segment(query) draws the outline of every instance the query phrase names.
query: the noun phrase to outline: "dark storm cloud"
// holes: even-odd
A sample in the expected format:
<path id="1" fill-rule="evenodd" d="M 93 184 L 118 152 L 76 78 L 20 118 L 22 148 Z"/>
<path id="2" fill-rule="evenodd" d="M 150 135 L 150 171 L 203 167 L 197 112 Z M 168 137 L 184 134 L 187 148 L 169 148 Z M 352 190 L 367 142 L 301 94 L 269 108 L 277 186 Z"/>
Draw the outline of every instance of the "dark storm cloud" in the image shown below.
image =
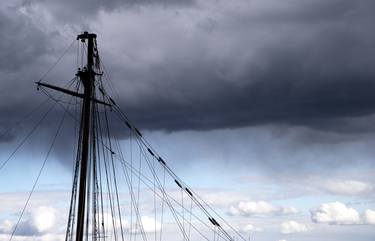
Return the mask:
<path id="1" fill-rule="evenodd" d="M 291 9 L 268 9 L 263 16 L 251 14 L 245 18 L 243 13 L 221 22 L 210 19 L 203 23 L 211 23 L 207 35 L 213 35 L 217 38 L 209 38 L 213 44 L 225 42 L 229 35 L 239 45 L 232 47 L 232 53 L 222 58 L 207 57 L 207 52 L 211 51 L 210 44 L 204 45 L 197 41 L 193 49 L 178 50 L 179 56 L 169 56 L 176 47 L 172 41 L 165 49 L 168 60 L 156 64 L 150 63 L 149 75 L 143 74 L 137 76 L 126 69 L 114 78 L 133 79 L 124 90 L 122 105 L 142 128 L 172 130 L 195 129 L 211 129 L 268 124 L 302 125 L 334 131 L 372 130 L 371 125 L 365 127 L 351 124 L 341 119 L 360 117 L 371 115 L 375 109 L 375 71 L 373 67 L 375 62 L 375 35 L 371 30 L 374 19 L 375 4 L 370 1 L 335 1 L 328 3 L 321 1 L 303 1 L 299 4 L 294 1 L 286 1 L 295 5 L 290 5 Z M 270 32 L 262 44 L 251 40 L 262 31 Z M 146 87 L 140 89 L 140 94 L 134 96 L 133 84 L 137 85 L 138 80 Z M 213 48 L 218 52 L 226 51 L 219 48 Z"/>
<path id="2" fill-rule="evenodd" d="M 186 105 L 180 105 L 172 102 L 162 103 L 158 100 L 150 100 L 143 106 L 127 107 L 128 112 L 143 128 L 152 129 L 178 130 L 185 129 L 211 129 L 247 126 L 263 124 L 278 124 L 305 125 L 320 128 L 326 128 L 328 124 L 332 124 L 332 120 L 338 121 L 339 118 L 360 116 L 372 114 L 375 108 L 374 104 L 375 98 L 373 94 L 375 90 L 375 84 L 369 80 L 358 80 L 354 77 L 350 79 L 330 83 L 316 83 L 308 92 L 303 88 L 294 87 L 299 84 L 292 81 L 284 81 L 283 84 L 271 81 L 247 86 L 242 89 L 230 88 L 219 90 L 221 95 L 213 99 L 199 101 L 192 96 L 191 102 Z M 330 125 L 333 130 L 338 129 L 346 131 L 338 126 Z M 354 79 L 358 83 L 352 83 Z M 367 126 L 372 129 L 371 125 Z M 126 106 L 125 102 L 122 106 Z"/>
<path id="3" fill-rule="evenodd" d="M 48 39 L 45 33 L 39 29 L 25 17 L 12 11 L 6 11 L 10 9 L 0 9 L 0 39 L 1 37 L 0 46 L 1 55 L 0 62 L 0 71 L 17 71 L 25 65 L 30 63 L 36 57 L 49 51 Z"/>
<path id="4" fill-rule="evenodd" d="M 0 92 L 0 126 L 0 142 L 7 142 L 13 140 L 17 134 L 19 127 L 17 122 L 30 108 L 34 108 L 38 98 L 32 98 L 30 84 L 26 81 L 36 72 L 41 70 L 34 66 L 34 62 L 44 55 L 51 54 L 53 49 L 49 40 L 52 35 L 46 33 L 32 23 L 31 19 L 8 7 L 0 8 L 0 51 L 1 55 L 0 62 L 1 85 Z"/>
<path id="5" fill-rule="evenodd" d="M 161 11 L 150 5 L 138 3 L 146 9 L 141 13 L 119 10 L 123 5 L 123 1 L 96 1 L 87 7 L 87 1 L 61 2 L 54 1 L 36 2 L 45 11 L 50 11 L 59 22 L 69 15 L 73 18 L 81 11 L 94 12 L 105 8 L 110 18 L 112 13 L 135 16 L 126 20 L 135 26 L 143 19 L 151 19 L 135 33 L 121 27 L 124 23 L 114 21 L 106 23 L 102 18 L 100 27 L 112 25 L 119 35 L 123 35 L 126 44 L 121 44 L 121 39 L 112 38 L 105 43 L 103 35 L 98 37 L 99 44 L 120 96 L 113 96 L 141 129 L 173 131 L 191 129 L 201 130 L 273 124 L 301 125 L 333 131 L 362 131 L 372 129 L 367 123 L 361 121 L 361 126 L 352 123 L 359 117 L 363 118 L 372 114 L 375 109 L 374 91 L 375 35 L 372 30 L 375 8 L 373 1 L 343 1 L 288 1 L 284 3 L 255 1 L 251 2 L 237 1 L 245 6 L 222 2 L 212 2 L 204 3 L 213 6 L 214 11 L 201 6 L 190 8 L 191 15 L 175 12 L 170 18 L 168 9 Z M 21 80 L 29 79 L 31 84 L 43 71 L 32 65 L 34 61 L 56 47 L 50 38 L 60 33 L 52 30 L 44 30 L 36 26 L 24 16 L 0 14 L 2 35 L 1 50 L 6 57 L 1 60 L 0 65 L 4 72 L 17 68 L 18 75 L 13 72 L 4 78 L 2 113 L 2 123 L 9 123 L 16 119 L 16 113 L 30 108 L 33 104 L 34 89 L 19 89 L 16 104 L 7 100 L 16 98 L 9 90 L 10 84 L 20 86 Z M 141 51 L 148 48 L 156 50 L 156 56 Z M 89 27 L 95 29 L 95 16 L 85 16 L 93 22 Z M 26 71 L 20 71 L 17 66 L 28 65 L 32 66 Z M 32 9 L 34 2 L 24 2 L 24 7 Z M 129 54 L 128 63 L 123 61 L 124 53 Z M 196 26 L 193 28 L 183 28 L 183 23 Z M 167 5 L 179 6 L 171 2 L 158 1 Z M 26 97 L 31 97 L 26 106 L 22 104 Z M 182 17 L 192 17 L 188 22 L 182 22 Z M 169 33 L 166 29 L 172 29 L 168 36 L 157 32 Z M 137 40 L 137 33 L 143 33 L 142 38 Z M 136 68 L 128 67 L 137 64 L 142 67 Z M 59 8 L 63 16 L 57 14 Z M 109 55 L 104 52 L 111 49 Z M 188 3 L 192 1 L 178 1 Z"/>
<path id="6" fill-rule="evenodd" d="M 129 9 L 136 8 L 142 6 L 151 6 L 174 7 L 188 7 L 194 5 L 195 0 L 104 0 L 78 0 L 80 1 L 70 0 L 63 1 L 55 0 L 40 0 L 32 1 L 26 0 L 21 3 L 20 6 L 25 6 L 29 7 L 38 6 L 43 6 L 43 8 L 47 8 L 54 16 L 56 18 L 64 22 L 74 22 L 79 25 L 83 23 L 87 24 L 88 22 L 92 21 L 92 18 L 96 16 L 99 11 L 110 11 L 108 12 L 124 9 Z"/>

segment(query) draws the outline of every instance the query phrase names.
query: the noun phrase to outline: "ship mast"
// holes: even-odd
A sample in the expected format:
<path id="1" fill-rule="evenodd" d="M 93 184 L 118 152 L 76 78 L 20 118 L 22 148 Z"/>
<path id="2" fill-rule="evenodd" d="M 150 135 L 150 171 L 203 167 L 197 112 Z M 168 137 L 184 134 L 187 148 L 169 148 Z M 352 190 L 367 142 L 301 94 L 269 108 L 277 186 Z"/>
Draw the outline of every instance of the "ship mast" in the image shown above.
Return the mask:
<path id="1" fill-rule="evenodd" d="M 97 55 L 96 44 L 96 34 L 85 32 L 77 36 L 77 40 L 81 40 L 83 42 L 87 42 L 87 64 L 83 69 L 79 69 L 76 75 L 82 83 L 84 91 L 83 93 L 76 92 L 56 86 L 41 82 L 37 82 L 38 86 L 46 87 L 82 99 L 81 120 L 80 126 L 82 135 L 78 144 L 80 148 L 80 159 L 76 161 L 79 162 L 79 177 L 78 200 L 76 231 L 76 241 L 83 241 L 85 226 L 86 214 L 86 207 L 89 187 L 87 186 L 87 182 L 89 174 L 88 166 L 90 154 L 90 144 L 92 129 L 92 123 L 91 122 L 93 110 L 93 102 L 109 106 L 111 106 L 111 104 L 96 99 L 94 95 L 95 91 L 95 76 L 99 74 L 94 71 L 94 60 Z"/>
<path id="2" fill-rule="evenodd" d="M 95 78 L 95 72 L 93 71 L 94 55 L 94 39 L 96 39 L 96 34 L 85 32 L 77 36 L 77 40 L 85 41 L 86 40 L 88 41 L 87 48 L 87 66 L 83 71 L 79 70 L 77 74 L 82 82 L 84 88 L 83 99 L 81 124 L 82 132 L 81 149 L 82 147 L 81 156 L 79 184 L 78 214 L 77 218 L 76 235 L 76 241 L 82 241 L 84 232 L 85 213 L 86 195 L 86 191 L 87 171 L 89 152 L 90 134 L 91 122 L 90 124 L 91 117 L 93 96 L 95 85 L 94 86 Z"/>
<path id="3" fill-rule="evenodd" d="M 79 79 L 83 87 L 83 92 L 79 92 L 79 85 L 75 91 L 37 81 L 38 87 L 44 87 L 82 99 L 80 128 L 70 208 L 66 236 L 66 241 L 78 241 L 89 240 L 89 222 L 93 225 L 91 241 L 95 241 L 106 236 L 103 207 L 104 201 L 100 199 L 101 209 L 101 218 L 102 232 L 98 228 L 96 203 L 97 205 L 96 187 L 98 186 L 96 165 L 98 145 L 101 147 L 106 179 L 110 207 L 115 240 L 119 240 L 116 231 L 116 215 L 120 222 L 121 237 L 124 241 L 124 235 L 122 221 L 113 156 L 116 153 L 112 150 L 111 137 L 106 108 L 104 114 L 106 134 L 102 135 L 98 113 L 97 104 L 106 107 L 110 106 L 118 116 L 121 123 L 130 129 L 130 138 L 134 137 L 139 148 L 139 169 L 134 168 L 132 162 L 127 163 L 123 156 L 121 149 L 117 146 L 125 178 L 128 185 L 131 200 L 130 223 L 129 236 L 132 241 L 132 235 L 137 235 L 138 230 L 144 240 L 147 241 L 147 236 L 144 229 L 139 207 L 139 196 L 141 181 L 154 195 L 154 215 L 155 231 L 154 240 L 158 240 L 157 235 L 157 207 L 156 198 L 160 198 L 159 211 L 161 208 L 160 240 L 162 240 L 162 228 L 164 205 L 168 208 L 182 235 L 183 240 L 191 240 L 190 231 L 197 230 L 196 235 L 209 239 L 193 225 L 192 216 L 211 232 L 214 231 L 214 240 L 219 239 L 230 241 L 235 240 L 223 227 L 231 229 L 233 233 L 243 241 L 246 241 L 237 230 L 227 222 L 205 202 L 185 183 L 180 179 L 157 153 L 142 135 L 141 133 L 103 89 L 101 78 L 102 74 L 96 40 L 96 34 L 87 32 L 77 35 L 77 40 L 84 42 L 83 46 L 87 46 L 87 62 L 85 68 L 79 68 L 76 75 Z M 166 175 L 168 175 L 181 191 L 181 203 L 169 195 L 165 186 Z M 141 173 L 142 158 L 150 170 L 151 179 Z M 155 164 L 157 162 L 164 171 L 163 184 L 156 173 Z M 138 178 L 138 197 L 136 197 L 131 183 L 133 176 Z M 201 215 L 206 217 L 205 222 L 192 212 L 193 203 L 199 210 Z M 116 201 L 111 202 L 111 181 L 109 177 L 113 179 Z M 191 206 L 189 211 L 183 204 L 186 198 L 190 198 Z M 102 100 L 96 99 L 96 86 L 102 94 Z M 106 162 L 105 149 L 111 157 L 111 161 Z M 173 206 L 176 204 L 183 209 L 181 213 Z M 103 142 L 103 137 L 108 139 L 108 147 Z M 97 141 L 97 129 L 100 134 L 100 141 Z M 190 220 L 185 215 L 185 211 L 190 213 Z M 112 167 L 113 175 L 106 172 Z M 93 206 L 90 210 L 90 197 L 93 202 Z M 91 210 L 93 211 L 91 221 L 89 216 Z M 135 217 L 134 225 L 132 221 L 133 212 Z M 117 214 L 113 208 L 117 204 Z M 99 169 L 98 173 L 101 174 L 99 161 Z M 221 225 L 217 220 L 222 220 Z M 92 176 L 94 182 L 90 181 Z M 103 194 L 101 188 L 99 193 Z M 76 205 L 78 200 L 78 208 Z"/>

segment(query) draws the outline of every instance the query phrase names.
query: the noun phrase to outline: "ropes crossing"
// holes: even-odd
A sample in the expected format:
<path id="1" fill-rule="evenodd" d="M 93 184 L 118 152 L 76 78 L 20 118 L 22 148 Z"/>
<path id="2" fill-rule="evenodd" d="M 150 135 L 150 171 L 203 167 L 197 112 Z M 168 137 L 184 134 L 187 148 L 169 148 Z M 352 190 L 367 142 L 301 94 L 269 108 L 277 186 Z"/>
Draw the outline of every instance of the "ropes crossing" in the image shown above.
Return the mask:
<path id="1" fill-rule="evenodd" d="M 99 54 L 95 35 L 85 32 L 77 37 L 78 42 L 76 59 L 78 72 L 63 88 L 53 86 L 42 81 L 37 82 L 38 87 L 54 103 L 4 162 L 0 166 L 0 171 L 32 135 L 55 106 L 61 107 L 63 115 L 49 149 L 17 222 L 10 239 L 17 234 L 17 229 L 40 177 L 60 131 L 66 116 L 70 116 L 75 124 L 79 123 L 80 127 L 74 132 L 76 147 L 75 161 L 72 169 L 73 174 L 65 236 L 65 241 L 113 241 L 160 241 L 167 240 L 198 241 L 203 240 L 212 241 L 246 241 L 241 234 L 179 177 L 155 149 L 150 144 L 142 133 L 119 106 L 106 90 L 107 86 L 119 98 L 113 83 L 103 71 L 103 64 Z M 56 62 L 43 76 L 41 80 L 55 67 L 67 51 Z M 23 118 L 26 119 L 41 107 L 39 105 Z M 61 95 L 71 95 L 69 101 L 62 100 Z M 83 55 L 88 55 L 86 64 Z M 73 85 L 75 90 L 69 90 Z M 57 91 L 59 96 L 54 96 Z"/>

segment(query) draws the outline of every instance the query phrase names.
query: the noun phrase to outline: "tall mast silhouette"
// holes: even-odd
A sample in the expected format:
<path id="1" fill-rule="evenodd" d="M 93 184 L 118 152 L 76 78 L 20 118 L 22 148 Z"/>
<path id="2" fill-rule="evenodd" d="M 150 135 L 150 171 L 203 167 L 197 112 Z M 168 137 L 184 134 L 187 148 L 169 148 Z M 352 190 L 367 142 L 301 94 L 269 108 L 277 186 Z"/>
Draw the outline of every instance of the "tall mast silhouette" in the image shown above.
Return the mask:
<path id="1" fill-rule="evenodd" d="M 82 132 L 81 155 L 79 191 L 78 207 L 78 211 L 76 231 L 76 241 L 82 241 L 84 232 L 85 211 L 86 195 L 87 167 L 89 153 L 90 133 L 90 129 L 91 125 L 90 120 L 92 108 L 93 94 L 93 90 L 95 87 L 94 83 L 95 81 L 95 73 L 92 68 L 94 61 L 94 39 L 96 39 L 96 35 L 92 33 L 85 32 L 82 34 L 77 36 L 77 39 L 83 41 L 88 40 L 87 49 L 87 64 L 86 69 L 78 71 L 77 75 L 79 76 L 84 88 L 81 124 Z"/>
<path id="2" fill-rule="evenodd" d="M 86 201 L 88 189 L 87 185 L 88 171 L 88 164 L 90 144 L 90 136 L 92 125 L 91 121 L 93 105 L 94 101 L 102 104 L 111 105 L 95 99 L 94 95 L 95 81 L 95 75 L 97 75 L 93 68 L 96 49 L 94 42 L 96 41 L 96 34 L 85 32 L 77 36 L 77 40 L 81 40 L 83 42 L 87 42 L 87 63 L 85 68 L 78 70 L 77 75 L 82 83 L 84 89 L 83 93 L 78 93 L 70 90 L 44 83 L 37 82 L 38 86 L 41 86 L 56 90 L 76 97 L 82 98 L 81 120 L 80 127 L 82 135 L 79 145 L 81 150 L 79 162 L 79 172 L 78 205 L 77 213 L 76 236 L 76 241 L 83 241 L 86 213 Z"/>
<path id="3" fill-rule="evenodd" d="M 77 86 L 76 91 L 37 81 L 38 88 L 48 88 L 81 99 L 80 126 L 69 215 L 65 241 L 96 241 L 100 239 L 104 241 L 113 237 L 115 241 L 125 241 L 125 234 L 129 235 L 131 240 L 139 235 L 145 241 L 152 235 L 146 233 L 141 213 L 139 196 L 142 182 L 145 189 L 153 194 L 153 226 L 154 230 L 153 241 L 162 240 L 164 212 L 168 211 L 169 216 L 164 216 L 176 224 L 176 228 L 182 236 L 183 241 L 196 240 L 212 240 L 198 228 L 205 228 L 207 233 L 214 232 L 213 240 L 235 241 L 234 236 L 239 240 L 246 241 L 241 234 L 184 182 L 169 166 L 166 162 L 149 143 L 127 116 L 107 93 L 103 87 L 101 65 L 96 39 L 96 34 L 87 32 L 77 35 L 77 40 L 82 42 L 83 52 L 87 54 L 87 61 L 82 60 L 82 64 L 74 79 Z M 107 110 L 109 106 L 118 117 L 118 121 L 130 130 L 130 163 L 125 159 L 118 142 L 113 147 Z M 130 210 L 125 215 L 130 216 L 130 227 L 126 227 L 119 197 L 115 160 L 122 166 L 123 176 L 129 188 Z M 166 176 L 172 184 L 177 186 L 181 193 L 181 201 L 167 192 L 171 191 L 166 184 Z M 138 146 L 139 158 L 137 168 L 132 164 L 132 141 Z M 111 224 L 104 221 L 104 206 L 109 207 L 110 211 L 106 218 L 111 219 Z M 163 179 L 157 175 L 158 166 L 163 172 Z M 186 200 L 190 200 L 190 206 L 183 205 Z M 193 217 L 201 226 L 196 226 L 192 219 Z M 104 194 L 108 194 L 108 200 L 103 199 Z M 99 112 L 98 106 L 102 107 L 103 113 Z M 198 216 L 194 212 L 193 206 L 197 210 Z M 194 235 L 200 239 L 193 239 L 191 235 Z M 102 171 L 100 162 L 105 167 Z M 141 173 L 148 168 L 149 172 Z M 133 178 L 139 180 L 133 183 Z M 101 188 L 106 184 L 106 190 Z M 226 231 L 231 229 L 231 234 Z M 126 234 L 124 228 L 128 228 Z M 159 218 L 156 212 L 160 213 Z M 112 225 L 112 229 L 108 228 Z"/>

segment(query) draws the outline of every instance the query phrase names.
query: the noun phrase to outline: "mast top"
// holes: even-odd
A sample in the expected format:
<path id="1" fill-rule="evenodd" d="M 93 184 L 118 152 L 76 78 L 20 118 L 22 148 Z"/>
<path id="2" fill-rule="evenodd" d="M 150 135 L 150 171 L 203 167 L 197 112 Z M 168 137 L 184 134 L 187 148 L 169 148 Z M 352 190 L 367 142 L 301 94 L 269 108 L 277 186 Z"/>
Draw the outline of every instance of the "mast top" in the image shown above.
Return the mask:
<path id="1" fill-rule="evenodd" d="M 89 33 L 86 31 L 81 34 L 77 35 L 77 40 L 82 39 L 80 40 L 90 39 L 94 39 L 98 36 L 94 33 Z"/>

